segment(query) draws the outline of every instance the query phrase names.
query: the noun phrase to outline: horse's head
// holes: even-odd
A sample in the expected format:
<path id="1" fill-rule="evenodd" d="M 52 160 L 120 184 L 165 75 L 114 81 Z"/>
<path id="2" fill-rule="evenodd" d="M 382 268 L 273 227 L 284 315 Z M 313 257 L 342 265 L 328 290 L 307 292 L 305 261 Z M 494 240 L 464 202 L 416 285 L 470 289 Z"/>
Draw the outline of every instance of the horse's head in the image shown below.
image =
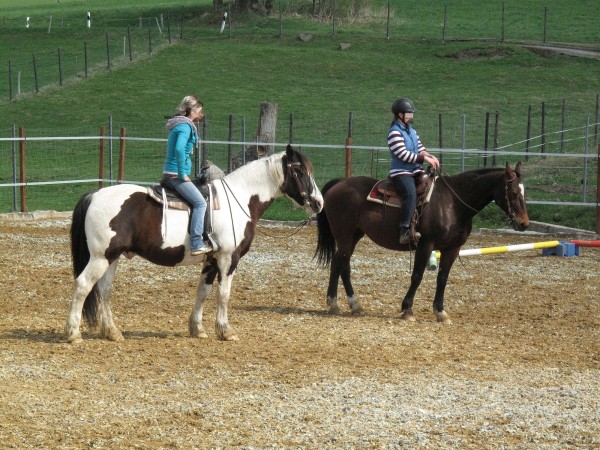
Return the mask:
<path id="1" fill-rule="evenodd" d="M 495 201 L 505 212 L 509 218 L 513 229 L 517 231 L 524 231 L 530 225 L 525 199 L 525 189 L 521 179 L 521 162 L 517 163 L 513 171 L 507 161 L 504 176 L 504 188 L 497 191 Z"/>
<path id="2" fill-rule="evenodd" d="M 291 198 L 310 213 L 319 213 L 323 207 L 323 198 L 321 193 L 315 182 L 313 175 L 313 169 L 310 160 L 298 150 L 294 149 L 288 144 L 285 155 L 282 159 L 284 177 L 284 181 L 281 187 L 282 192 Z"/>

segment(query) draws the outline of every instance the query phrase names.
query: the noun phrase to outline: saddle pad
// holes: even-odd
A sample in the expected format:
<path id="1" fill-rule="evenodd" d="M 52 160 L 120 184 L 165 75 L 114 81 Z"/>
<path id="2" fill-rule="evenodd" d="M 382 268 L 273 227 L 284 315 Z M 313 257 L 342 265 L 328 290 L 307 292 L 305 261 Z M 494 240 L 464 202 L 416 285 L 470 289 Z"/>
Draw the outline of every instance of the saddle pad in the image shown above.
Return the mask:
<path id="1" fill-rule="evenodd" d="M 372 189 L 370 191 L 366 200 L 378 203 L 393 207 L 399 208 L 401 203 L 400 199 L 395 189 L 391 183 L 387 179 L 383 179 L 376 182 Z"/>
<path id="2" fill-rule="evenodd" d="M 384 179 L 376 182 L 370 191 L 366 200 L 393 207 L 400 208 L 401 200 L 396 189 L 388 179 Z M 426 186 L 424 191 L 418 192 L 417 197 L 417 206 L 423 205 L 429 202 L 432 194 L 436 179 L 437 178 L 432 178 L 430 183 Z"/>
<path id="3" fill-rule="evenodd" d="M 157 185 L 156 186 L 148 187 L 147 192 L 149 196 L 160 204 L 164 204 L 163 195 L 163 191 L 166 193 L 167 205 L 170 208 L 178 210 L 189 210 L 189 205 L 179 197 L 168 190 L 164 190 L 163 186 Z M 220 206 L 216 190 L 212 182 L 207 185 L 210 190 L 210 198 L 213 210 L 219 210 Z"/>
<path id="4" fill-rule="evenodd" d="M 173 195 L 166 191 L 167 206 L 172 209 L 181 210 L 189 210 L 189 205 L 177 197 Z M 163 187 L 159 185 L 146 188 L 149 196 L 160 204 L 164 204 L 163 197 Z"/>

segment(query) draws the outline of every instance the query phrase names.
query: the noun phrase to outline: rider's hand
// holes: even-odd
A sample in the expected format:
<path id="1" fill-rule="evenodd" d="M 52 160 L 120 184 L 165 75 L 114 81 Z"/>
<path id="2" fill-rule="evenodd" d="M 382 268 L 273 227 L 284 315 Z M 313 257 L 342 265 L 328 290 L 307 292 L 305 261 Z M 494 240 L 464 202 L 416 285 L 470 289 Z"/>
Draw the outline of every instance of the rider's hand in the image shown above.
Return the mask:
<path id="1" fill-rule="evenodd" d="M 435 156 L 431 155 L 426 155 L 425 158 L 425 162 L 427 162 L 431 167 L 435 169 L 439 168 L 439 161 Z"/>

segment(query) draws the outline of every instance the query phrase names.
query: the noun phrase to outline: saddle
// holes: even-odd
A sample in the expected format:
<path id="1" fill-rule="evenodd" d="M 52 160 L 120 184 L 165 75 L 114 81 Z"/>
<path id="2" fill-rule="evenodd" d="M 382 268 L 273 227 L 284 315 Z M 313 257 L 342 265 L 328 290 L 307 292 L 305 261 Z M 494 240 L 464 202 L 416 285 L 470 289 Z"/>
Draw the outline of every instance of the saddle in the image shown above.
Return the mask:
<path id="1" fill-rule="evenodd" d="M 192 212 L 192 208 L 188 201 L 183 198 L 178 192 L 171 187 L 168 181 L 168 175 L 164 175 L 159 184 L 151 186 L 147 188 L 147 194 L 150 198 L 163 206 L 163 215 L 168 208 Z M 205 223 L 204 232 L 209 239 L 212 232 L 212 211 L 220 209 L 217 193 L 212 183 L 208 174 L 208 167 L 203 167 L 200 176 L 192 181 L 206 200 L 207 204 L 204 223 Z M 217 248 L 212 238 L 213 248 Z"/>
<path id="2" fill-rule="evenodd" d="M 367 200 L 389 206 L 399 208 L 401 204 L 401 199 L 398 192 L 390 178 L 388 178 L 377 181 L 367 196 Z M 415 178 L 417 197 L 417 206 L 421 206 L 429 202 L 435 183 L 435 177 L 428 173 L 420 173 Z"/>

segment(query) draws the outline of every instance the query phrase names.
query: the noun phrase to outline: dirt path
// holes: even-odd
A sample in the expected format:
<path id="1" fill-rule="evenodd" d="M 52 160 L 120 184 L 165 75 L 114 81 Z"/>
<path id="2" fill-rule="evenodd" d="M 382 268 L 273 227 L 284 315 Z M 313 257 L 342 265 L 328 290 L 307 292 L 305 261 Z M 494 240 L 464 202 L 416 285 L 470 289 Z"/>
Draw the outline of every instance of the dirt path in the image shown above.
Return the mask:
<path id="1" fill-rule="evenodd" d="M 446 294 L 446 307 L 454 323 L 446 327 L 435 322 L 431 309 L 436 273 L 428 271 L 416 299 L 416 323 L 399 321 L 399 304 L 409 282 L 409 255 L 386 251 L 364 239 L 353 260 L 354 285 L 366 311 L 365 316 L 327 315 L 324 304 L 328 273 L 312 260 L 315 244 L 315 228 L 305 229 L 287 240 L 258 235 L 251 252 L 242 260 L 233 288 L 229 317 L 240 338 L 240 342 L 217 342 L 212 331 L 215 315 L 214 300 L 208 305 L 204 320 L 210 339 L 196 340 L 187 336 L 187 318 L 191 310 L 198 268 L 160 268 L 138 258 L 121 263 L 113 294 L 115 321 L 127 339 L 121 343 L 107 342 L 86 331 L 81 346 L 64 343 L 62 331 L 72 287 L 67 220 L 39 220 L 27 222 L 0 222 L 0 387 L 0 441 L 3 448 L 378 448 L 598 448 L 600 444 L 600 250 L 583 248 L 577 258 L 541 257 L 541 250 L 465 258 L 454 267 Z M 549 239 L 530 236 L 473 236 L 464 248 L 516 244 Z M 290 231 L 274 227 L 269 234 L 286 235 Z"/>

